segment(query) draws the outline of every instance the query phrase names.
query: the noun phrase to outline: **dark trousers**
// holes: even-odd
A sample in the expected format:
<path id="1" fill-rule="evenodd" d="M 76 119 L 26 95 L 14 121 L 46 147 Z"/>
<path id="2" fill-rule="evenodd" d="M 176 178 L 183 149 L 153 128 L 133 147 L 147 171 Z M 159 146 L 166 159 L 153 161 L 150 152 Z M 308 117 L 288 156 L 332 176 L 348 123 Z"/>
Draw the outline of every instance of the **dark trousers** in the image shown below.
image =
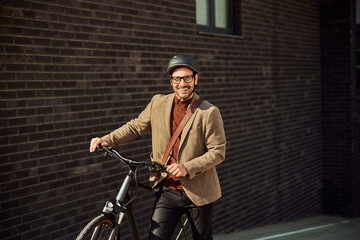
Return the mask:
<path id="1" fill-rule="evenodd" d="M 212 211 L 213 203 L 203 206 L 196 206 L 183 191 L 179 191 L 167 188 L 168 187 L 160 187 L 160 189 L 156 194 L 156 199 L 154 205 L 149 235 L 149 240 L 169 240 L 177 225 L 182 214 L 186 213 L 191 224 L 193 239 L 196 240 L 212 240 Z"/>

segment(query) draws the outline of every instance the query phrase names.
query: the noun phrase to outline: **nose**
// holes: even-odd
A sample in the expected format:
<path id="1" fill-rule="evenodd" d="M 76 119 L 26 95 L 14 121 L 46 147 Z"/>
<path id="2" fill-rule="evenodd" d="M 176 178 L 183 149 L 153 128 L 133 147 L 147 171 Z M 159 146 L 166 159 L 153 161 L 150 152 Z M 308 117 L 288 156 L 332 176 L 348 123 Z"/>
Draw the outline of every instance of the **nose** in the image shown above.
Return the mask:
<path id="1" fill-rule="evenodd" d="M 179 87 L 180 85 L 184 86 L 182 85 L 186 85 L 189 84 L 185 82 L 184 78 L 181 78 L 179 85 L 178 83 Z"/>

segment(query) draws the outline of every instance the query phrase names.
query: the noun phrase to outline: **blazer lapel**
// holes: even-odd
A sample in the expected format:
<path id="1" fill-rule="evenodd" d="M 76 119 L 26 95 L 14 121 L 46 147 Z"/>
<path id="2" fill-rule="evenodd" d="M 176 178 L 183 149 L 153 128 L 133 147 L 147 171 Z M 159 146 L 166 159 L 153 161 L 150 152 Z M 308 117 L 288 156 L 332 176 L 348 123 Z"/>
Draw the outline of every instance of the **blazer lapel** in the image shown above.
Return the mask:
<path id="1" fill-rule="evenodd" d="M 179 147 L 180 150 L 183 143 L 184 140 L 188 134 L 194 120 L 197 113 L 197 110 L 195 110 L 195 111 L 190 118 L 184 127 L 182 131 L 181 136 Z"/>
<path id="2" fill-rule="evenodd" d="M 188 121 L 185 125 L 182 131 L 181 136 L 179 147 L 179 152 L 180 150 L 184 140 L 189 132 L 190 129 L 198 111 L 197 112 L 197 108 L 194 113 L 191 116 Z M 200 98 L 195 94 L 193 99 L 192 102 L 188 108 L 189 111 L 190 109 L 190 108 L 194 103 L 195 102 Z"/>
<path id="3" fill-rule="evenodd" d="M 174 94 L 171 94 L 164 103 L 163 106 L 164 110 L 163 124 L 166 136 L 168 139 L 169 142 L 171 138 L 171 114 L 174 98 Z"/>

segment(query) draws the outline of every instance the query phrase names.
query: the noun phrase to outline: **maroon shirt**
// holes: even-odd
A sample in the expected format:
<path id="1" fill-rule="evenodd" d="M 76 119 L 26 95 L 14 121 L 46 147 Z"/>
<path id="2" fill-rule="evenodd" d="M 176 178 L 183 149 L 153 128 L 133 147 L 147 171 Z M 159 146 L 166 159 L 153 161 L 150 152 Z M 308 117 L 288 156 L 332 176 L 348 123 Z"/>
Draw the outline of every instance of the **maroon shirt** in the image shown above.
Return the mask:
<path id="1" fill-rule="evenodd" d="M 173 135 L 184 117 L 186 113 L 188 105 L 191 103 L 192 99 L 188 99 L 184 101 L 179 101 L 179 99 L 175 95 L 171 116 L 171 134 Z M 164 185 L 170 188 L 178 190 L 184 191 L 181 185 L 179 178 L 172 175 L 167 177 L 164 181 Z M 177 163 L 177 158 L 179 147 L 181 137 L 181 133 L 179 137 L 176 141 L 173 148 L 172 155 L 170 159 L 168 164 Z"/>

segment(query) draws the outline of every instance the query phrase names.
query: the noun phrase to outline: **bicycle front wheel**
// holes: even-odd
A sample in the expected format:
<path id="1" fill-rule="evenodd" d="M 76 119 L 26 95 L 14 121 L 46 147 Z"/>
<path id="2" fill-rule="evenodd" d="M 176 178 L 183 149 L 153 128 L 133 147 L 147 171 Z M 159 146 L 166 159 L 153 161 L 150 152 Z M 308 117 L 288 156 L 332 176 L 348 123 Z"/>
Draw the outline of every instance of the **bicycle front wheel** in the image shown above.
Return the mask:
<path id="1" fill-rule="evenodd" d="M 76 240 L 104 240 L 109 238 L 114 227 L 114 224 L 112 219 L 111 218 L 104 215 L 100 215 L 96 217 L 86 225 L 77 237 Z M 115 240 L 119 239 L 118 233 L 116 233 Z"/>

